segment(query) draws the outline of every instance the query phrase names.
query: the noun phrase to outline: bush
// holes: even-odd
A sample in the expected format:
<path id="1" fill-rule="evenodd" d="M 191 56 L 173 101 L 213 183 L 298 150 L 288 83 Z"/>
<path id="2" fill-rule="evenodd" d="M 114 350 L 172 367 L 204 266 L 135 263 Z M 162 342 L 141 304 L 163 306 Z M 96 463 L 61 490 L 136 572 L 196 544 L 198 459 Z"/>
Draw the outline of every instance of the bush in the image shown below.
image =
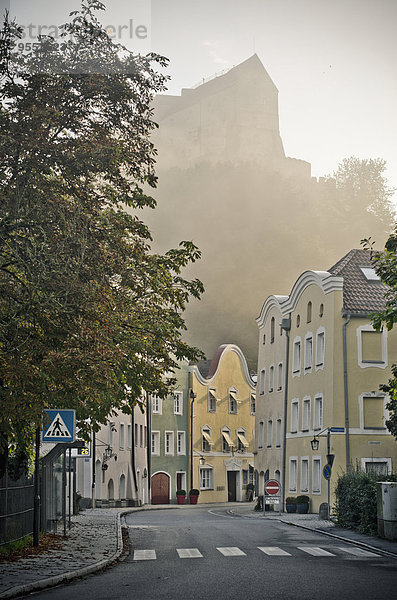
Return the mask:
<path id="1" fill-rule="evenodd" d="M 306 495 L 301 495 L 296 498 L 296 503 L 299 504 L 309 504 L 310 500 L 310 498 Z"/>
<path id="2" fill-rule="evenodd" d="M 197 489 L 194 488 L 189 491 L 189 495 L 198 496 L 200 493 L 201 492 Z"/>
<path id="3" fill-rule="evenodd" d="M 176 492 L 177 497 L 178 495 L 185 496 L 186 494 L 186 490 L 180 489 L 179 488 Z"/>
<path id="4" fill-rule="evenodd" d="M 377 534 L 377 496 L 376 485 L 377 481 L 397 481 L 397 475 L 381 476 L 361 471 L 358 467 L 339 476 L 335 492 L 336 500 L 334 509 L 335 511 L 337 525 L 347 528 L 356 530 L 361 533 L 372 535 Z"/>
<path id="5" fill-rule="evenodd" d="M 295 497 L 287 497 L 285 501 L 285 504 L 297 504 L 297 498 Z"/>

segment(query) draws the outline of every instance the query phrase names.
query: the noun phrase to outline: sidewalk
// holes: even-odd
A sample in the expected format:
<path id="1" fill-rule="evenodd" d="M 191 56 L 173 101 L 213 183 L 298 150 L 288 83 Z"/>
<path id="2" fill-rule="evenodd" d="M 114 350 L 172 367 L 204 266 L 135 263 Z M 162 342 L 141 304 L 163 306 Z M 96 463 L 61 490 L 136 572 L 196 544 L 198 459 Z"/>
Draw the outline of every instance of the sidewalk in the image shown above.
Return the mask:
<path id="1" fill-rule="evenodd" d="M 59 533 L 62 542 L 59 549 L 53 549 L 34 557 L 24 558 L 14 562 L 5 562 L 0 565 L 0 599 L 11 598 L 58 584 L 102 569 L 117 561 L 123 553 L 123 547 L 121 529 L 121 519 L 123 514 L 144 510 L 173 509 L 182 509 L 191 508 L 190 506 L 166 505 L 149 506 L 125 509 L 87 509 L 72 519 L 72 528 L 68 532 L 65 541 Z M 202 508 L 228 508 L 231 515 L 260 520 L 265 524 L 267 520 L 279 520 L 290 525 L 312 530 L 348 542 L 352 542 L 360 546 L 397 559 L 397 543 L 375 537 L 367 536 L 336 527 L 331 521 L 319 520 L 318 515 L 280 514 L 271 515 L 255 512 L 253 503 L 235 503 L 231 504 L 197 505 Z"/>

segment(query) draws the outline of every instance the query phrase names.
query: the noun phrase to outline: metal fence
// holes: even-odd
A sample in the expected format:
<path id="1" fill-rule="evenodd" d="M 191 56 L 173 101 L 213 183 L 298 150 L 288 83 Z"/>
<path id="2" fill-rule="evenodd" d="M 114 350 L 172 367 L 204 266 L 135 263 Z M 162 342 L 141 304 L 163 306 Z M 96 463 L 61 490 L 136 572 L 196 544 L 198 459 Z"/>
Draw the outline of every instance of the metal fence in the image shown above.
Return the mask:
<path id="1" fill-rule="evenodd" d="M 33 479 L 23 476 L 15 481 L 11 479 L 6 471 L 4 475 L 0 480 L 0 545 L 4 545 L 10 542 L 21 539 L 33 533 L 33 512 L 34 490 Z"/>

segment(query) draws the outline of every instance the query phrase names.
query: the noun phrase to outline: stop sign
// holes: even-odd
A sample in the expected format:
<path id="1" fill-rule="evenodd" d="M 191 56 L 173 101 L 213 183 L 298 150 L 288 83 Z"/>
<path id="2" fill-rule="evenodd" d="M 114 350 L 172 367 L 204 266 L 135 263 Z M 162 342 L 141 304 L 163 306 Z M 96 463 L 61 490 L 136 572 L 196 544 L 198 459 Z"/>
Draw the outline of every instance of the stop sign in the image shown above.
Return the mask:
<path id="1" fill-rule="evenodd" d="M 265 493 L 268 495 L 278 495 L 280 492 L 280 484 L 277 480 L 271 479 L 272 480 L 268 480 L 265 484 Z"/>

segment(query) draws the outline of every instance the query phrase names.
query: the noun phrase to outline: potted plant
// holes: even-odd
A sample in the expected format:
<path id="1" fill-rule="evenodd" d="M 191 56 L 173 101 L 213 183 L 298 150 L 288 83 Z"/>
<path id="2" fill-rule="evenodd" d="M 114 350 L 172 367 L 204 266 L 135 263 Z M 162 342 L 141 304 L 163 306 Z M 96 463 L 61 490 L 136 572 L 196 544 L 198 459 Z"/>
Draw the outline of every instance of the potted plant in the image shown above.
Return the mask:
<path id="1" fill-rule="evenodd" d="M 296 500 L 297 502 L 297 512 L 301 514 L 305 514 L 308 513 L 309 507 L 310 498 L 308 496 L 304 495 L 299 495 Z"/>
<path id="2" fill-rule="evenodd" d="M 192 504 L 197 504 L 199 493 L 200 493 L 198 489 L 194 489 L 194 488 L 189 491 L 189 503 Z"/>
<path id="3" fill-rule="evenodd" d="M 182 505 L 185 504 L 186 496 L 186 490 L 180 489 L 179 489 L 176 491 L 177 503 L 178 504 Z"/>
<path id="4" fill-rule="evenodd" d="M 286 509 L 287 513 L 295 513 L 297 509 L 297 499 L 294 497 L 287 497 L 285 503 L 286 505 Z"/>

